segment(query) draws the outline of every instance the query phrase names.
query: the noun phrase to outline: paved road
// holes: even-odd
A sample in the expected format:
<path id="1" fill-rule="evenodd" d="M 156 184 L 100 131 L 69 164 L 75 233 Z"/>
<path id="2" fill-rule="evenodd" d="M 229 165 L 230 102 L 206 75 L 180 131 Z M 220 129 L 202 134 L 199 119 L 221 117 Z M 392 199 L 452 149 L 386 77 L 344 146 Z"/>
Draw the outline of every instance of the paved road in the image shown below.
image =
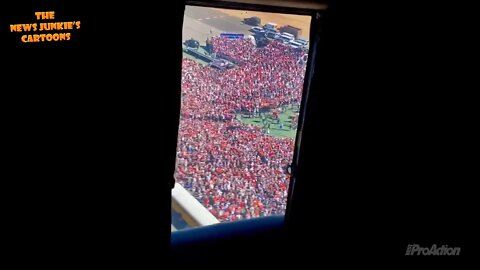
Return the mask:
<path id="1" fill-rule="evenodd" d="M 203 7 L 187 6 L 185 11 L 182 40 L 193 38 L 197 40 L 202 44 L 204 44 L 207 38 L 211 36 L 217 36 L 221 33 L 236 33 L 251 34 L 248 30 L 252 27 L 242 24 L 241 19 L 233 16 L 231 16 L 216 10 Z"/>

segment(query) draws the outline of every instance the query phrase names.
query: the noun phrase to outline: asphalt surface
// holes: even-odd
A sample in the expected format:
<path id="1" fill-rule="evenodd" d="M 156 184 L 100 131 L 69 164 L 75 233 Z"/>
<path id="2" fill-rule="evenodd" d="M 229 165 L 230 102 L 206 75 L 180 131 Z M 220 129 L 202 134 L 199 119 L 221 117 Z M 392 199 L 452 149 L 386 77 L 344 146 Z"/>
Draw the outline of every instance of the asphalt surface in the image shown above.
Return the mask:
<path id="1" fill-rule="evenodd" d="M 204 45 L 207 38 L 213 36 L 217 36 L 222 33 L 242 33 L 246 35 L 250 35 L 253 33 L 249 32 L 252 26 L 244 25 L 242 22 L 242 18 L 234 17 L 210 8 L 191 6 L 187 6 L 185 10 L 183 32 L 182 36 L 184 41 L 192 37 Z"/>

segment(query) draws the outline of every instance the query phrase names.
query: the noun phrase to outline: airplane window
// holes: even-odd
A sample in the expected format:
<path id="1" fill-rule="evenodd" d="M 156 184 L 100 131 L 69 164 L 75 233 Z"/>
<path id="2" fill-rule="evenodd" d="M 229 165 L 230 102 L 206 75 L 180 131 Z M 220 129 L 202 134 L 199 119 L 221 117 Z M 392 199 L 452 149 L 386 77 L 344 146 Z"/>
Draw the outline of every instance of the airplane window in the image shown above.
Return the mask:
<path id="1" fill-rule="evenodd" d="M 182 94 L 175 174 L 176 185 L 172 192 L 172 231 L 218 223 L 265 216 L 285 214 L 290 176 L 290 166 L 293 156 L 308 53 L 308 43 L 310 28 L 310 16 L 190 6 L 185 9 L 183 32 Z"/>

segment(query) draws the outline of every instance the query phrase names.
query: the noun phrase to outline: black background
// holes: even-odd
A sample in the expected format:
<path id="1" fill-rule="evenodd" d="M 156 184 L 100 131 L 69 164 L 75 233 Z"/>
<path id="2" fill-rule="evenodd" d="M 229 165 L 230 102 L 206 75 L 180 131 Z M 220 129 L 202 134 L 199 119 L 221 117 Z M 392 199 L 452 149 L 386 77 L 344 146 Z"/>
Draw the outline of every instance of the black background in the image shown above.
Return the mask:
<path id="1" fill-rule="evenodd" d="M 170 227 L 169 181 L 173 167 L 179 106 L 182 2 L 173 1 L 162 10 L 144 1 L 104 4 L 75 1 L 24 1 L 13 6 L 1 8 L 0 35 L 2 46 L 2 99 L 4 150 L 4 222 L 9 252 L 18 263 L 46 263 L 56 265 L 131 265 L 150 264 L 161 267 L 167 263 L 159 258 L 167 252 Z M 402 261 L 408 264 L 456 262 L 475 255 L 476 195 L 473 187 L 479 174 L 474 170 L 477 151 L 474 143 L 475 111 L 471 68 L 463 62 L 469 59 L 466 37 L 469 16 L 457 6 L 407 4 L 342 6 L 334 2 L 325 20 L 317 91 L 312 91 L 311 103 L 312 111 L 305 127 L 303 161 L 310 181 L 296 190 L 299 197 L 296 241 L 291 245 L 319 264 L 330 263 L 362 265 L 388 260 L 392 265 Z M 72 32 L 72 41 L 66 43 L 18 44 L 19 33 L 9 33 L 9 23 L 34 23 L 33 11 L 54 10 L 58 21 L 82 20 L 82 28 Z M 445 258 L 405 257 L 406 245 L 411 244 L 434 245 L 462 246 L 462 256 Z M 279 257 L 278 251 L 274 250 L 261 258 Z M 158 36 L 169 36 L 168 41 Z"/>

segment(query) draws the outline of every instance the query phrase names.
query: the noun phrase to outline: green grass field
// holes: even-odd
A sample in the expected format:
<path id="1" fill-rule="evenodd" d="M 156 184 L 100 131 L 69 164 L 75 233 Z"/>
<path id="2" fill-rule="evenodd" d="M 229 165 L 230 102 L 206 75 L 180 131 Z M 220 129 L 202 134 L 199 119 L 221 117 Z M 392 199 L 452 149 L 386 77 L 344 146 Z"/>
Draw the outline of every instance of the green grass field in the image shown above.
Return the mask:
<path id="1" fill-rule="evenodd" d="M 292 106 L 289 105 L 285 111 L 279 114 L 279 123 L 271 118 L 271 112 L 266 113 L 266 125 L 270 124 L 269 133 L 268 135 L 276 137 L 280 137 L 284 138 L 286 137 L 295 139 L 296 135 L 296 129 L 291 129 L 291 116 L 298 115 L 298 108 L 292 109 Z M 243 123 L 247 125 L 254 125 L 260 127 L 264 127 L 261 117 L 248 118 L 237 113 L 237 118 Z M 184 51 L 182 56 L 185 58 L 191 59 L 203 65 L 208 65 L 208 63 Z M 197 50 L 206 55 L 206 51 L 201 47 Z M 283 124 L 283 127 L 280 125 Z"/>
<path id="2" fill-rule="evenodd" d="M 290 129 L 291 121 L 290 116 L 299 114 L 297 108 L 293 109 L 289 105 L 288 108 L 285 112 L 279 114 L 280 121 L 278 124 L 273 120 L 271 118 L 271 113 L 267 113 L 266 121 L 270 124 L 270 131 L 269 135 L 277 137 L 286 137 L 295 139 L 296 135 L 296 129 Z M 255 125 L 261 127 L 264 125 L 260 117 L 247 118 L 237 113 L 237 118 L 243 123 L 249 125 Z M 283 124 L 283 128 L 280 128 L 280 124 L 284 123 Z"/>

